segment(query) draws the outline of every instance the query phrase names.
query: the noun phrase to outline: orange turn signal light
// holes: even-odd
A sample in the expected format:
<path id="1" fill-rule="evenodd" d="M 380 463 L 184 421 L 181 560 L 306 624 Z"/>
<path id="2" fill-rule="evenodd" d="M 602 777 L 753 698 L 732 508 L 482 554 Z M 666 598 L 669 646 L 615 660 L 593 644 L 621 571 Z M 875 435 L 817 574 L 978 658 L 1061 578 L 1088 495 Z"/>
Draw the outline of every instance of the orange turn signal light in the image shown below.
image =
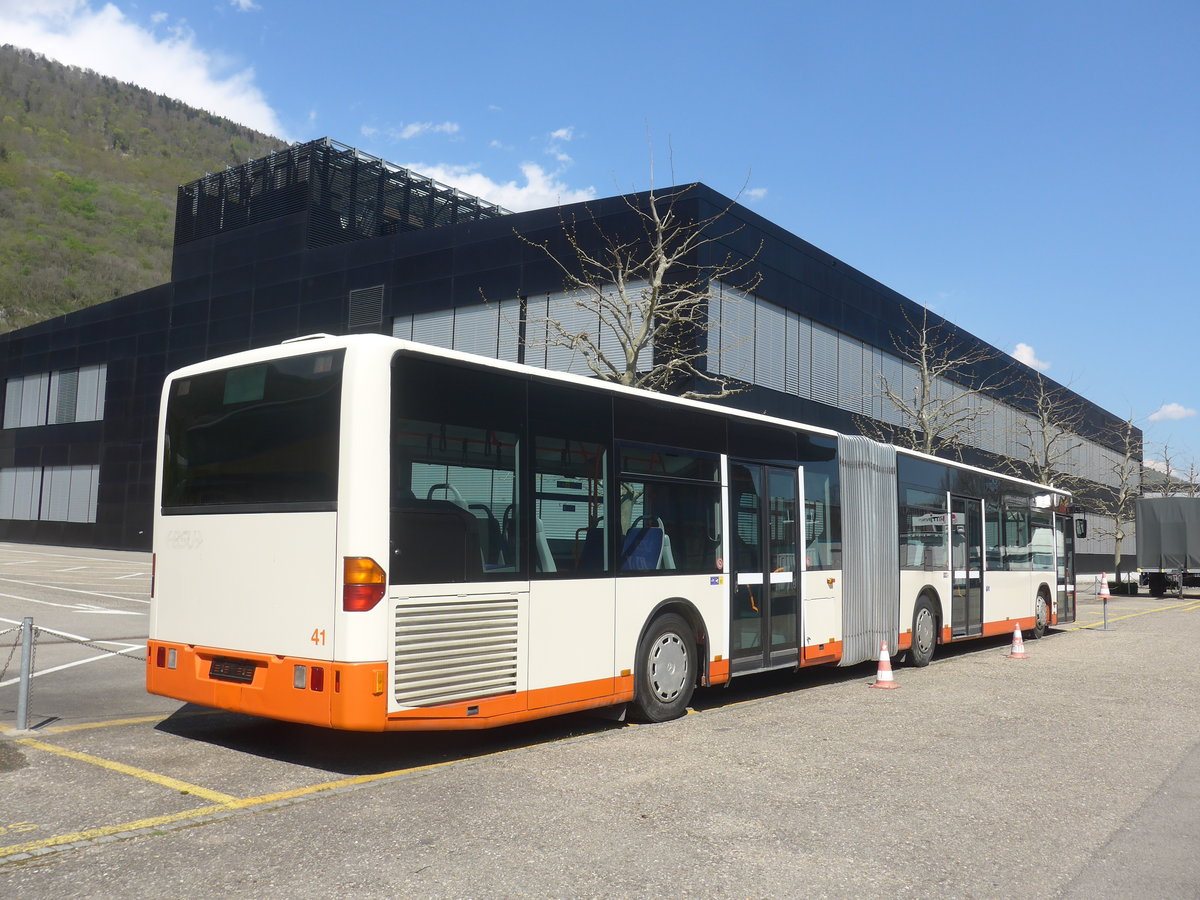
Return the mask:
<path id="1" fill-rule="evenodd" d="M 368 611 L 374 608 L 383 597 L 386 590 L 386 574 L 380 565 L 369 557 L 345 557 L 343 571 L 343 611 Z"/>

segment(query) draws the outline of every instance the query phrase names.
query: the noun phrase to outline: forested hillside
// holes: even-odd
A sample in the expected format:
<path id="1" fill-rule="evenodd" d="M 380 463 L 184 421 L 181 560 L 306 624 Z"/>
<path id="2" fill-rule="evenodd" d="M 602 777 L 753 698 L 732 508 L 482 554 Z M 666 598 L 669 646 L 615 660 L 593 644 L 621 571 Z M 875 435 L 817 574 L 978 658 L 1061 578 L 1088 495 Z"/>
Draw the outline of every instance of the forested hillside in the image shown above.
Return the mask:
<path id="1" fill-rule="evenodd" d="M 0 333 L 168 281 L 177 186 L 283 147 L 285 143 L 161 95 L 5 45 L 0 48 Z"/>

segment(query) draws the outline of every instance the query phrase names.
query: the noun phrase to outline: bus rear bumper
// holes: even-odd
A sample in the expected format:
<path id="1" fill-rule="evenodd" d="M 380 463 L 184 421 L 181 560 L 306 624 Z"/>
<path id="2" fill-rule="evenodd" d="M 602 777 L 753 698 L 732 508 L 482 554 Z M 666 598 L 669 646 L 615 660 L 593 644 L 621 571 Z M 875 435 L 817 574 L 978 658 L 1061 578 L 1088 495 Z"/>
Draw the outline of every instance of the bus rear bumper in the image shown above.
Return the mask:
<path id="1" fill-rule="evenodd" d="M 148 642 L 146 678 L 147 692 L 208 707 L 293 722 L 358 731 L 384 731 L 386 714 L 386 662 L 355 664 L 242 652 L 152 640 Z"/>
<path id="2" fill-rule="evenodd" d="M 386 689 L 389 681 L 386 661 L 355 664 L 242 652 L 152 640 L 148 642 L 146 685 L 148 692 L 207 707 L 279 720 L 337 729 L 368 732 L 401 731 L 471 730 L 492 728 L 567 713 L 619 705 L 633 699 L 633 677 L 627 676 L 434 706 L 388 711 Z"/>

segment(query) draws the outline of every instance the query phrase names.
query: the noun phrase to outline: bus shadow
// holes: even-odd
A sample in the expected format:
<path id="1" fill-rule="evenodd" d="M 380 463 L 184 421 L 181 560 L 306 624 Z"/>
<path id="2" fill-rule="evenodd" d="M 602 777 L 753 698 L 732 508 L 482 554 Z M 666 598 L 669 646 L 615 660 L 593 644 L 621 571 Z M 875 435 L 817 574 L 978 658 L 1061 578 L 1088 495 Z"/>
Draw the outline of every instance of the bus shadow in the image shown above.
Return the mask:
<path id="1" fill-rule="evenodd" d="M 796 670 L 779 670 L 737 677 L 726 686 L 699 690 L 693 702 L 693 709 L 698 712 L 717 710 L 724 706 L 854 681 L 873 682 L 878 670 L 878 662 L 873 660 L 846 667 L 818 666 Z M 1011 636 L 997 636 L 938 646 L 931 665 L 935 666 L 961 657 L 982 653 L 993 653 L 1011 646 Z M 906 671 L 916 671 L 900 658 L 891 660 L 897 680 L 903 680 Z M 1053 633 L 1047 630 L 1047 637 Z"/>
<path id="2" fill-rule="evenodd" d="M 579 713 L 493 729 L 467 731 L 366 733 L 341 731 L 206 709 L 188 704 L 155 726 L 157 730 L 182 738 L 257 757 L 349 777 L 415 769 L 468 760 L 594 734 L 622 727 L 621 723 L 595 715 Z"/>
<path id="3" fill-rule="evenodd" d="M 171 735 L 252 756 L 347 777 L 382 774 L 458 762 L 622 729 L 626 725 L 601 711 L 572 714 L 491 729 L 467 731 L 363 733 L 335 730 L 207 709 L 188 704 L 154 727 Z M 703 714 L 734 705 L 852 681 L 868 681 L 876 675 L 877 662 L 866 662 L 848 667 L 815 667 L 798 670 L 779 670 L 738 677 L 726 686 L 696 690 L 691 710 Z M 994 652 L 1010 644 L 1010 638 L 996 637 L 939 647 L 932 666 L 969 654 Z M 895 665 L 900 679 L 907 666 L 901 662 Z"/>

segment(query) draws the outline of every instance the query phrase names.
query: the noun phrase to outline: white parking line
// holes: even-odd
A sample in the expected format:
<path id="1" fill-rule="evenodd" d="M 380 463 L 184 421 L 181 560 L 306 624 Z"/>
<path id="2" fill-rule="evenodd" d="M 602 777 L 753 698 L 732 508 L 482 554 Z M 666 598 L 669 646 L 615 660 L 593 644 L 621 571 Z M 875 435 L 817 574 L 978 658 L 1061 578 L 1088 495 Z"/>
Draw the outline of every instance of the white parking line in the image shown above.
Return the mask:
<path id="1" fill-rule="evenodd" d="M 89 641 L 92 639 L 83 636 L 40 626 L 36 626 L 38 630 L 69 639 L 79 641 Z M 21 625 L 22 623 L 18 621 L 0 617 L 0 622 L 4 622 L 15 625 Z"/>
<path id="2" fill-rule="evenodd" d="M 66 592 L 77 593 L 109 599 L 122 600 L 130 602 L 135 602 L 144 603 L 148 605 L 150 601 L 118 595 L 70 588 L 50 584 L 38 583 L 6 578 L 0 578 L 1 581 L 53 590 L 57 590 Z"/>
<path id="3" fill-rule="evenodd" d="M 33 672 L 32 677 L 38 677 L 59 671 L 102 660 L 111 658 L 116 655 L 122 655 L 138 648 L 137 646 L 130 646 L 125 649 L 102 654 L 97 656 Z M 20 682 L 20 676 L 4 681 L 0 681 L 0 688 Z"/>
<path id="4" fill-rule="evenodd" d="M 63 553 L 50 553 L 36 551 L 10 546 L 8 547 L 0 547 L 0 552 L 18 553 L 29 556 L 52 557 L 70 560 L 132 565 L 143 565 L 143 563 L 132 560 L 117 559 L 110 557 L 93 557 L 75 554 Z"/>
<path id="5" fill-rule="evenodd" d="M 0 597 L 17 600 L 40 605 L 60 608 L 82 613 L 124 614 L 141 616 L 148 615 L 144 612 L 133 610 L 111 610 L 89 604 L 70 604 L 32 598 L 4 593 L 0 593 Z"/>

